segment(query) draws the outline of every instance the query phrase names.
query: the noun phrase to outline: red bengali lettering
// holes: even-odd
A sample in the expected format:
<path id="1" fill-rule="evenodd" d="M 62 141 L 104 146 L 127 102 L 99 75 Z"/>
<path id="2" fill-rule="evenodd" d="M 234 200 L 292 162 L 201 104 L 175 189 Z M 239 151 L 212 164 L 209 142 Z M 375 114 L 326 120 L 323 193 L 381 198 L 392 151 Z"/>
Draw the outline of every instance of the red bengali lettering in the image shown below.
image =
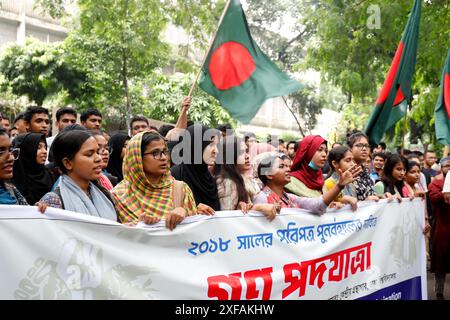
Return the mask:
<path id="1" fill-rule="evenodd" d="M 240 281 L 241 273 L 233 273 L 227 276 L 225 275 L 212 276 L 207 278 L 208 284 L 208 298 L 216 298 L 219 300 L 235 300 L 240 300 L 242 291 L 242 286 Z M 231 297 L 229 297 L 229 293 L 226 289 L 220 288 L 220 284 L 228 285 L 231 289 Z"/>
<path id="2" fill-rule="evenodd" d="M 264 269 L 248 271 L 244 273 L 244 277 L 247 284 L 247 288 L 246 297 L 247 300 L 257 299 L 259 296 L 259 292 L 256 287 L 256 279 L 261 278 L 263 281 L 263 287 L 262 300 L 269 300 L 271 295 L 272 287 L 272 282 L 273 282 L 271 274 L 274 268 L 270 267 L 271 268 L 264 268 Z"/>

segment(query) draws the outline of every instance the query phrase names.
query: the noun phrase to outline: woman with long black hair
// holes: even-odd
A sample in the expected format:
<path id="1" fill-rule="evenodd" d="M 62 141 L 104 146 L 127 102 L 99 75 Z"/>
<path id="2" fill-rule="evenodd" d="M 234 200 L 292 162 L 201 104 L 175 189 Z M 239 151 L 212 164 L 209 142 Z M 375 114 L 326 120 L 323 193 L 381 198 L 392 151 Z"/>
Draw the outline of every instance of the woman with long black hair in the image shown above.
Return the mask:
<path id="1" fill-rule="evenodd" d="M 381 181 L 376 183 L 374 189 L 377 195 L 382 197 L 387 194 L 396 197 L 400 201 L 404 196 L 403 192 L 404 184 L 404 180 L 406 172 L 406 168 L 408 167 L 408 160 L 402 156 L 397 154 L 389 154 L 386 160 L 381 178 Z"/>
<path id="2" fill-rule="evenodd" d="M 128 142 L 131 138 L 125 133 L 119 132 L 112 136 L 108 142 L 110 154 L 108 165 L 106 168 L 106 172 L 117 178 L 117 182 L 123 181 L 123 173 L 122 169 L 123 161 L 125 154 L 126 147 Z"/>
<path id="3" fill-rule="evenodd" d="M 72 130 L 63 132 L 57 135 L 52 145 L 55 164 L 62 172 L 58 186 L 51 192 L 45 194 L 41 201 L 49 206 L 98 217 L 115 221 L 117 221 L 117 215 L 113 201 L 108 191 L 99 184 L 98 180 L 102 171 L 102 159 L 99 153 L 99 146 L 95 139 L 89 132 L 85 131 Z"/>

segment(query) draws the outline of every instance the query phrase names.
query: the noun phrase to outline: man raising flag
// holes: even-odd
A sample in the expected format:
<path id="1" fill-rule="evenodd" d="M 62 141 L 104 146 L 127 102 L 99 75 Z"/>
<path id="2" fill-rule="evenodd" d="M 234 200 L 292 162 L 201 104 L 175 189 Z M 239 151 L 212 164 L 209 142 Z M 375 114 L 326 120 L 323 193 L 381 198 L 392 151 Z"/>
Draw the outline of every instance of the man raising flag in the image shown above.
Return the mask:
<path id="1" fill-rule="evenodd" d="M 435 109 L 435 127 L 437 139 L 440 143 L 450 147 L 450 50 L 449 50 L 445 64 L 442 77 L 441 84 L 441 88 L 440 95 L 437 102 Z"/>
<path id="2" fill-rule="evenodd" d="M 256 114 L 261 106 L 268 98 L 287 95 L 302 88 L 301 84 L 286 75 L 264 54 L 253 40 L 241 4 L 239 0 L 229 0 L 225 8 L 224 14 L 210 49 L 207 54 L 202 67 L 202 78 L 199 86 L 206 92 L 216 97 L 224 108 L 228 110 L 232 117 L 244 123 L 249 123 Z"/>
<path id="3" fill-rule="evenodd" d="M 369 138 L 371 144 L 378 144 L 382 139 L 384 133 L 402 118 L 407 111 L 408 104 L 410 104 L 412 99 L 412 94 L 411 83 L 415 70 L 421 12 L 422 0 L 415 0 L 415 2 L 402 38 L 395 55 L 382 89 L 377 100 L 375 109 L 372 113 L 365 131 Z"/>

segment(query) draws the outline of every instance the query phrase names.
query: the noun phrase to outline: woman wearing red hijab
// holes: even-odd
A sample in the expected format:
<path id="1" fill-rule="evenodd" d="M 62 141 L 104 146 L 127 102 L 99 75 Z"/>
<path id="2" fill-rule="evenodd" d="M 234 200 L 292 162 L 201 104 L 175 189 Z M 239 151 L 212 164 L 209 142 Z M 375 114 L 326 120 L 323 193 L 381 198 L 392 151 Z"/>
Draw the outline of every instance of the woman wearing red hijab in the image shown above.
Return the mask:
<path id="1" fill-rule="evenodd" d="M 299 196 L 312 198 L 321 196 L 324 183 L 322 169 L 327 160 L 328 149 L 327 148 L 327 141 L 319 135 L 311 135 L 306 137 L 301 141 L 298 149 L 294 157 L 293 164 L 291 168 L 291 182 L 285 186 L 288 191 Z"/>

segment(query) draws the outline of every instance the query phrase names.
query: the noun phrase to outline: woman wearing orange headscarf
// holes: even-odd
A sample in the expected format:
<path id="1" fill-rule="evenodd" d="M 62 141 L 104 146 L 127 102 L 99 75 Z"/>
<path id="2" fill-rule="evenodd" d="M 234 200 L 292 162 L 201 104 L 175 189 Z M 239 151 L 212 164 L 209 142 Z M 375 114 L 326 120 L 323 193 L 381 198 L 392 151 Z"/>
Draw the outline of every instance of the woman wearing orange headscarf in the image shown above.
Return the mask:
<path id="1" fill-rule="evenodd" d="M 324 183 L 322 169 L 327 160 L 328 149 L 327 148 L 327 141 L 319 135 L 311 135 L 306 137 L 302 140 L 294 157 L 293 164 L 291 168 L 291 182 L 285 186 L 288 191 L 299 196 L 313 198 L 318 197 L 322 194 L 322 190 Z"/>

